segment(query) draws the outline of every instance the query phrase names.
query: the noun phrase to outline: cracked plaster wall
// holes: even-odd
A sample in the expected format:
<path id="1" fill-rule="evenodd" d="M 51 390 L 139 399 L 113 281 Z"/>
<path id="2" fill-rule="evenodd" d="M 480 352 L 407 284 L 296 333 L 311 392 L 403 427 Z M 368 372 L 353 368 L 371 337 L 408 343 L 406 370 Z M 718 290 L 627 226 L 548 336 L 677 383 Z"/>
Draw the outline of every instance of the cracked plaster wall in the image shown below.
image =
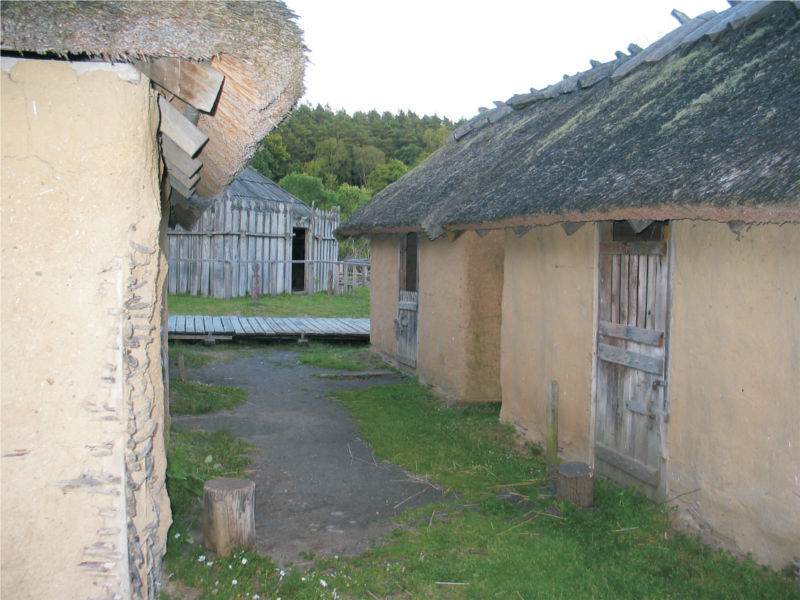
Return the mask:
<path id="1" fill-rule="evenodd" d="M 27 60 L 2 73 L 2 314 L 2 597 L 7 598 L 155 598 L 171 514 L 165 487 L 165 391 L 162 366 L 165 257 L 162 249 L 163 219 L 159 187 L 160 165 L 155 135 L 159 115 L 148 80 L 125 82 L 112 72 L 92 72 L 78 75 L 63 61 Z"/>

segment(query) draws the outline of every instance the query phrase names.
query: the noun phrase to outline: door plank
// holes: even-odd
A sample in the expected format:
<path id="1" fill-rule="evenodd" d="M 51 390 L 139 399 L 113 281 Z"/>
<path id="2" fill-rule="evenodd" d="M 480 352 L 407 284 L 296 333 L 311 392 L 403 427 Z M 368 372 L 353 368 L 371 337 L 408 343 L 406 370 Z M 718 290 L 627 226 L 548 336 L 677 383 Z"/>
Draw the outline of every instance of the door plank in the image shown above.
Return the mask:
<path id="1" fill-rule="evenodd" d="M 611 270 L 612 274 L 611 278 L 610 297 L 611 310 L 610 313 L 610 322 L 619 323 L 619 298 L 620 276 L 620 256 L 614 256 L 610 258 L 612 262 Z"/>
<path id="2" fill-rule="evenodd" d="M 626 456 L 623 454 L 601 444 L 596 444 L 595 451 L 596 458 L 625 472 L 643 482 L 654 487 L 658 485 L 658 470 Z"/>
<path id="3" fill-rule="evenodd" d="M 608 337 L 659 347 L 663 346 L 664 332 L 608 322 L 609 321 L 600 321 L 598 327 L 599 334 Z"/>
<path id="4" fill-rule="evenodd" d="M 601 256 L 599 260 L 599 281 L 598 285 L 599 289 L 598 310 L 599 314 L 598 318 L 603 321 L 610 322 L 611 318 L 610 314 L 611 310 L 610 295 L 606 290 L 610 290 L 611 272 L 611 264 L 612 258 L 609 256 Z"/>
<path id="5" fill-rule="evenodd" d="M 659 375 L 663 375 L 664 360 L 661 358 L 648 356 L 604 343 L 598 343 L 598 350 L 597 354 L 598 358 L 604 361 Z"/>
<path id="6" fill-rule="evenodd" d="M 620 256 L 619 295 L 619 323 L 624 324 L 628 323 L 628 314 L 629 308 L 628 304 L 629 282 L 629 263 L 628 256 Z"/>
<path id="7" fill-rule="evenodd" d="M 600 254 L 623 255 L 631 255 L 666 256 L 666 242 L 612 242 L 608 241 L 600 243 Z"/>
<path id="8" fill-rule="evenodd" d="M 648 262 L 649 258 L 645 256 L 638 256 L 638 263 L 639 268 L 638 275 L 638 287 L 637 310 L 637 319 L 633 324 L 640 328 L 646 328 L 647 303 L 648 281 Z"/>
<path id="9" fill-rule="evenodd" d="M 638 315 L 639 283 L 639 255 L 631 255 L 629 258 L 629 280 L 628 303 L 628 314 L 627 325 L 636 326 Z"/>

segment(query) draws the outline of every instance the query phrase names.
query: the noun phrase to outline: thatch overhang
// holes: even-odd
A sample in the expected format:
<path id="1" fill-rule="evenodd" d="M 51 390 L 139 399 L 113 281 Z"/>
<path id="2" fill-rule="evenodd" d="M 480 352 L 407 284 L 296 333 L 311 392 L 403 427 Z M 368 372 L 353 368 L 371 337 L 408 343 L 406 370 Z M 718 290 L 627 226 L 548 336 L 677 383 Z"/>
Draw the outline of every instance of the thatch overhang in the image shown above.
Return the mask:
<path id="1" fill-rule="evenodd" d="M 295 16 L 282 2 L 274 0 L 230 2 L 137 2 L 133 1 L 95 2 L 20 1 L 2 3 L 2 50 L 74 60 L 98 60 L 132 63 L 152 80 L 165 99 L 160 103 L 162 115 L 162 138 L 170 137 L 162 146 L 172 191 L 170 197 L 184 223 L 189 222 L 203 210 L 206 199 L 214 197 L 245 167 L 263 139 L 295 106 L 303 91 L 302 82 L 306 59 L 301 32 L 293 20 Z"/>
<path id="2" fill-rule="evenodd" d="M 630 56 L 619 52 L 617 60 L 603 64 L 593 62 L 592 69 L 567 78 L 553 86 L 514 97 L 482 113 L 456 130 L 447 144 L 399 180 L 383 190 L 339 227 L 340 236 L 421 231 L 433 239 L 447 232 L 605 220 L 703 219 L 745 223 L 800 222 L 800 5 L 787 2 L 739 3 L 722 13 L 705 13 L 692 20 L 677 12 L 681 26 L 645 50 L 632 46 Z"/>

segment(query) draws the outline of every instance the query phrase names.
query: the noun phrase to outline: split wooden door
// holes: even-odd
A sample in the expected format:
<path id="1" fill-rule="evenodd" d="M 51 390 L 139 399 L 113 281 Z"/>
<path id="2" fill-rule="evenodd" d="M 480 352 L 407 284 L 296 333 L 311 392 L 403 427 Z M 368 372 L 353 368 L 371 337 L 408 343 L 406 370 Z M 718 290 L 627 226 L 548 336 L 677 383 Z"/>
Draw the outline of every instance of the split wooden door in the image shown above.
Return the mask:
<path id="1" fill-rule="evenodd" d="M 595 426 L 595 471 L 627 485 L 639 486 L 649 497 L 656 499 L 663 497 L 669 411 L 667 394 L 668 292 L 669 265 L 667 248 L 669 227 L 666 222 L 653 222 L 638 234 L 628 222 L 602 224 L 599 253 L 599 278 Z"/>
<path id="2" fill-rule="evenodd" d="M 400 244 L 400 273 L 398 307 L 398 315 L 394 322 L 395 334 L 397 341 L 397 359 L 399 363 L 415 369 L 417 363 L 418 313 L 418 241 L 416 233 L 410 233 L 402 236 Z"/>

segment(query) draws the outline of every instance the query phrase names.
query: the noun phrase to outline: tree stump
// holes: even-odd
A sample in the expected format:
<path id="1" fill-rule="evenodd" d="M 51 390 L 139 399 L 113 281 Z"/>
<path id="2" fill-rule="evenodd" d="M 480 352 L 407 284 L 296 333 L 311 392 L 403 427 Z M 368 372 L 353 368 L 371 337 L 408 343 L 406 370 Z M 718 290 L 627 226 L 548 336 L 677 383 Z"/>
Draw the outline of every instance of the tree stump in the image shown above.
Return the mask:
<path id="1" fill-rule="evenodd" d="M 252 548 L 255 540 L 255 482 L 243 479 L 225 478 L 208 480 L 203 487 L 203 525 L 204 547 L 220 556 L 227 556 L 234 547 Z"/>
<path id="2" fill-rule="evenodd" d="M 557 476 L 557 495 L 559 499 L 567 500 L 576 504 L 582 507 L 587 507 L 591 505 L 593 501 L 593 472 L 586 463 L 578 462 L 567 462 L 559 465 Z"/>

